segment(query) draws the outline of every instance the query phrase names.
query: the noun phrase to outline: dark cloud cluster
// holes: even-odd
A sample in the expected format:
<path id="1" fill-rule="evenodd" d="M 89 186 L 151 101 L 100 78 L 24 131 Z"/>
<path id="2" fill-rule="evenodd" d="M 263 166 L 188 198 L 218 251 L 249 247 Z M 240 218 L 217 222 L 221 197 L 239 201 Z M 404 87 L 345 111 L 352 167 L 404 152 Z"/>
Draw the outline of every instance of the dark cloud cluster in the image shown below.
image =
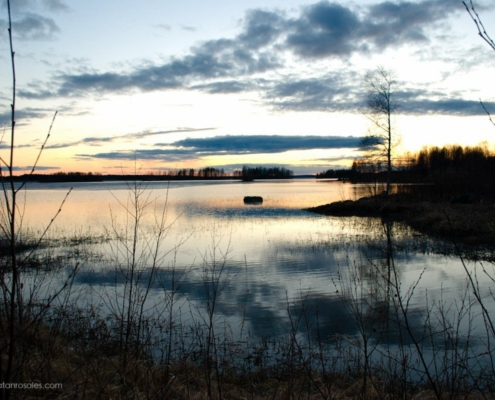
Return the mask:
<path id="1" fill-rule="evenodd" d="M 359 111 L 363 105 L 361 82 L 362 77 L 347 71 L 335 71 L 315 77 L 302 78 L 297 75 L 280 75 L 277 79 L 261 78 L 260 74 L 276 70 L 285 65 L 286 54 L 308 61 L 325 58 L 347 59 L 355 53 L 381 52 L 389 48 L 428 42 L 432 27 L 442 23 L 452 14 L 462 9 L 462 4 L 454 0 L 382 1 L 359 8 L 325 0 L 303 7 L 296 16 L 288 16 L 282 12 L 256 9 L 247 12 L 239 33 L 236 37 L 205 41 L 191 48 L 188 55 L 173 58 L 161 64 L 145 63 L 128 71 L 90 71 L 82 73 L 59 72 L 52 87 L 35 87 L 30 90 L 19 90 L 19 96 L 34 99 L 40 99 L 57 96 L 73 97 L 84 96 L 90 93 L 121 93 L 136 90 L 145 92 L 159 90 L 179 89 L 195 90 L 213 94 L 243 93 L 249 91 L 258 91 L 265 104 L 281 111 Z M 479 115 L 484 112 L 474 101 L 451 97 L 441 93 L 433 98 L 431 94 L 403 90 L 397 100 L 402 103 L 400 112 L 411 114 Z M 25 14 L 25 27 L 20 30 L 25 37 L 48 38 L 59 29 L 51 20 Z M 44 0 L 49 7 L 63 9 L 63 4 L 58 0 Z"/>
<path id="2" fill-rule="evenodd" d="M 242 135 L 234 136 L 227 135 L 208 138 L 190 138 L 174 142 L 173 145 L 177 147 L 193 149 L 197 154 L 206 153 L 211 153 L 216 154 L 224 152 L 230 154 L 278 153 L 293 150 L 325 149 L 338 148 L 353 148 L 357 146 L 359 139 L 351 136 L 346 137 L 340 136 L 311 136 L 253 135 L 246 136 Z"/>
<path id="3" fill-rule="evenodd" d="M 381 2 L 360 9 L 356 9 L 337 3 L 322 1 L 306 7 L 295 17 L 288 17 L 280 12 L 255 9 L 247 12 L 241 31 L 236 37 L 206 41 L 192 48 L 189 55 L 179 58 L 174 58 L 160 65 L 145 65 L 126 72 L 104 72 L 94 71 L 81 74 L 62 73 L 57 76 L 58 87 L 31 92 L 23 91 L 20 95 L 30 98 L 39 98 L 53 96 L 79 96 L 88 92 L 115 93 L 131 90 L 149 91 L 182 88 L 204 91 L 210 93 L 236 93 L 253 90 L 267 91 L 267 99 L 272 99 L 275 106 L 297 110 L 328 108 L 328 103 L 343 105 L 332 108 L 355 108 L 355 102 L 344 98 L 335 99 L 336 91 L 343 92 L 349 88 L 340 86 L 340 82 L 309 80 L 305 81 L 295 80 L 264 86 L 249 77 L 281 67 L 284 62 L 283 54 L 287 51 L 303 59 L 310 59 L 326 57 L 350 57 L 354 52 L 382 51 L 391 46 L 400 46 L 416 42 L 428 42 L 428 27 L 437 22 L 443 20 L 461 7 L 454 0 L 425 0 L 418 2 Z M 281 97 L 287 100 L 276 101 Z"/>
<path id="4" fill-rule="evenodd" d="M 17 0 L 12 2 L 11 1 L 13 34 L 16 40 L 27 41 L 37 41 L 52 40 L 61 31 L 55 22 L 53 18 L 43 15 L 44 11 L 53 12 L 68 11 L 69 7 L 61 0 Z M 4 19 L 0 19 L 0 29 L 5 32 L 7 29 L 8 22 Z"/>
<path id="5" fill-rule="evenodd" d="M 284 81 L 273 81 L 266 85 L 267 89 L 264 93 L 264 99 L 271 106 L 276 109 L 286 111 L 355 111 L 361 107 L 362 103 L 361 95 L 356 87 L 355 83 L 358 78 L 347 72 L 340 71 L 317 78 L 305 78 L 301 79 L 295 78 Z"/>
<path id="6" fill-rule="evenodd" d="M 335 56 L 348 56 L 355 52 L 381 51 L 391 46 L 400 46 L 420 42 L 428 42 L 428 30 L 434 24 L 445 19 L 451 14 L 461 9 L 462 3 L 451 0 L 425 0 L 420 2 L 405 1 L 399 2 L 385 1 L 370 5 L 360 12 L 338 3 L 331 3 L 323 1 L 307 7 L 298 19 L 290 20 L 289 24 L 293 28 L 287 36 L 286 45 L 301 56 L 313 58 Z"/>
<path id="7" fill-rule="evenodd" d="M 312 136 L 252 135 L 248 136 L 240 135 L 228 135 L 205 138 L 189 138 L 165 144 L 156 144 L 154 149 L 139 149 L 135 151 L 119 151 L 94 154 L 79 154 L 77 157 L 90 158 L 130 160 L 137 159 L 142 159 L 166 161 L 170 162 L 195 159 L 208 156 L 258 154 L 267 154 L 285 152 L 293 150 L 306 150 L 317 149 L 358 148 L 361 138 L 350 136 Z"/>
<path id="8" fill-rule="evenodd" d="M 52 18 L 45 17 L 37 14 L 27 13 L 20 19 L 13 22 L 15 34 L 16 32 L 16 37 L 21 40 L 48 40 L 53 38 L 56 34 L 60 32 L 59 28 Z"/>
<path id="9" fill-rule="evenodd" d="M 300 18 L 295 20 L 290 21 L 292 28 L 286 40 L 286 46 L 292 49 L 297 54 L 304 57 L 341 56 L 349 55 L 358 50 L 363 44 L 360 39 L 361 33 L 361 25 L 365 22 L 360 19 L 358 15 L 349 8 L 336 3 L 321 2 L 306 8 Z"/>
<path id="10" fill-rule="evenodd" d="M 53 19 L 48 17 L 33 13 L 22 13 L 20 17 L 12 21 L 14 40 L 28 41 L 51 40 L 61 31 Z M 0 20 L 0 30 L 4 32 L 7 31 L 8 24 L 6 20 Z"/>
<path id="11" fill-rule="evenodd" d="M 235 83 L 232 78 L 247 76 L 272 70 L 282 65 L 278 56 L 267 49 L 278 35 L 277 22 L 282 20 L 277 14 L 257 10 L 249 13 L 243 30 L 235 39 L 226 39 L 210 40 L 192 48 L 190 54 L 180 58 L 173 58 L 168 62 L 161 65 L 147 65 L 126 73 L 108 72 L 95 72 L 80 74 L 61 74 L 56 78 L 60 85 L 54 91 L 44 90 L 42 96 L 77 96 L 89 92 L 106 93 L 110 92 L 117 93 L 134 89 L 144 91 L 163 90 L 189 87 L 213 93 L 219 93 L 244 91 L 248 88 L 240 82 Z M 41 96 L 36 92 L 22 92 L 23 97 L 34 98 Z"/>
<path id="12" fill-rule="evenodd" d="M 355 83 L 359 78 L 350 73 L 344 72 L 333 72 L 335 73 L 320 78 L 300 79 L 272 82 L 268 85 L 269 89 L 263 93 L 265 101 L 274 108 L 283 111 L 318 111 L 341 112 L 365 112 L 365 97 L 363 93 L 363 88 Z M 398 106 L 398 113 L 410 115 L 440 114 L 447 115 L 467 116 L 484 115 L 485 112 L 478 101 L 461 98 L 459 93 L 452 97 L 449 93 L 404 87 L 393 94 Z M 483 102 L 489 110 L 495 110 L 495 102 Z"/>
<path id="13" fill-rule="evenodd" d="M 446 98 L 448 97 L 438 100 L 424 100 L 416 99 L 401 103 L 399 111 L 404 114 L 421 115 L 431 115 L 438 114 L 463 116 L 486 115 L 486 113 L 479 101 L 468 100 L 455 98 Z M 495 102 L 483 102 L 484 106 L 491 110 L 495 110 Z"/>

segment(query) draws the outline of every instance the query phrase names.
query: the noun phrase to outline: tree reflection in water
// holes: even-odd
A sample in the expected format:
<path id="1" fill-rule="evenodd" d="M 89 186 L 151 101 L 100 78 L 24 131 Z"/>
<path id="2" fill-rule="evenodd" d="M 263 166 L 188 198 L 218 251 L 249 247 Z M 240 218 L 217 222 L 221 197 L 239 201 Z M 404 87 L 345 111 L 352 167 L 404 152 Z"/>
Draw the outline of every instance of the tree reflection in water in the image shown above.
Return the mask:
<path id="1" fill-rule="evenodd" d="M 394 243 L 394 222 L 381 220 L 383 243 L 381 254 L 376 251 L 375 241 L 370 242 L 370 256 L 360 263 L 356 262 L 340 275 L 338 285 L 341 300 L 352 317 L 357 328 L 356 335 L 346 335 L 345 339 L 355 350 L 356 369 L 362 378 L 362 394 L 382 380 L 392 379 L 400 387 L 400 393 L 407 393 L 410 386 L 419 382 L 426 384 L 439 399 L 444 393 L 461 393 L 468 384 L 480 388 L 493 383 L 491 342 L 494 336 L 490 326 L 488 306 L 493 309 L 493 296 L 481 299 L 482 286 L 475 273 L 464 264 L 471 280 L 452 300 L 444 300 L 443 287 L 438 290 L 433 299 L 429 298 L 428 289 L 419 288 L 425 272 L 425 267 L 408 286 L 403 284 L 403 275 L 408 267 L 407 263 L 397 263 L 395 257 L 396 247 Z M 475 331 L 476 323 L 486 327 L 486 341 L 480 335 L 483 329 Z M 424 302 L 418 301 L 418 291 L 425 296 Z M 480 311 L 480 302 L 486 311 Z"/>

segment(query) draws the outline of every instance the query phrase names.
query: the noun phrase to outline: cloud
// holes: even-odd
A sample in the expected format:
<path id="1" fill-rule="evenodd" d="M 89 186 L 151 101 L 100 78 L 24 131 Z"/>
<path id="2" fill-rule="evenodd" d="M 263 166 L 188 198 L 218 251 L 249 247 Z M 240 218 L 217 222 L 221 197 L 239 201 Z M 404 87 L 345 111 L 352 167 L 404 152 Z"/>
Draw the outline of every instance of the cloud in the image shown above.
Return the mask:
<path id="1" fill-rule="evenodd" d="M 79 96 L 88 91 L 101 93 L 112 92 L 116 93 L 136 89 L 143 91 L 150 91 L 183 88 L 192 80 L 205 80 L 248 75 L 273 69 L 277 63 L 277 59 L 269 54 L 262 54 L 254 55 L 242 49 L 235 49 L 233 44 L 217 42 L 208 43 L 194 53 L 181 59 L 175 59 L 166 64 L 159 66 L 150 66 L 135 70 L 128 74 L 111 72 L 103 73 L 96 72 L 81 74 L 63 74 L 58 77 L 61 84 L 56 92 L 45 90 L 44 95 L 52 93 L 62 96 Z"/>
<path id="2" fill-rule="evenodd" d="M 15 145 L 16 150 L 17 149 L 22 148 L 39 148 L 39 146 L 37 146 L 30 144 L 25 144 L 23 145 Z M 10 150 L 11 147 L 10 144 L 6 143 L 0 143 L 0 149 L 3 150 Z"/>
<path id="3" fill-rule="evenodd" d="M 36 9 L 42 8 L 46 9 L 50 11 L 68 11 L 69 7 L 61 0 L 17 0 L 13 1 L 11 0 L 11 9 L 13 12 L 13 14 L 19 14 L 19 13 Z M 2 1 L 2 7 L 6 9 L 7 3 L 6 1 Z"/>
<path id="4" fill-rule="evenodd" d="M 46 117 L 47 113 L 51 112 L 51 110 L 40 108 L 25 108 L 21 109 L 17 109 L 15 114 L 16 124 L 17 127 L 23 120 L 37 118 L 41 118 Z M 10 126 L 11 122 L 11 118 L 12 118 L 10 110 L 0 113 L 0 127 L 8 125 Z"/>
<path id="5" fill-rule="evenodd" d="M 316 158 L 304 161 L 320 161 L 326 163 L 321 165 L 328 167 L 328 163 L 331 163 L 336 161 L 355 160 L 356 158 L 356 156 L 346 156 L 343 155 L 339 156 L 322 158 Z"/>
<path id="6" fill-rule="evenodd" d="M 210 94 L 217 94 L 221 93 L 223 94 L 244 92 L 249 90 L 253 90 L 256 88 L 252 83 L 233 80 L 228 81 L 224 81 L 214 82 L 210 83 L 191 86 L 191 89 L 201 90 Z"/>
<path id="7" fill-rule="evenodd" d="M 320 77 L 299 79 L 291 77 L 277 81 L 273 81 L 265 84 L 266 89 L 264 93 L 264 98 L 267 104 L 278 110 L 287 111 L 355 111 L 361 107 L 362 98 L 360 93 L 356 87 L 356 80 L 361 79 L 352 73 L 343 71 L 337 71 Z"/>
<path id="8" fill-rule="evenodd" d="M 262 48 L 271 44 L 270 40 L 276 35 L 274 28 L 269 26 L 269 22 L 278 19 L 273 14 L 258 11 L 250 13 L 251 18 L 260 18 L 255 20 L 248 19 L 245 30 L 234 39 L 222 39 L 206 41 L 192 48 L 190 54 L 180 58 L 173 58 L 166 63 L 159 65 L 147 65 L 128 72 L 100 72 L 96 71 L 79 74 L 63 73 L 54 78 L 60 83 L 56 90 L 41 89 L 41 95 L 34 92 L 22 93 L 27 97 L 33 98 L 51 96 L 77 96 L 82 95 L 86 92 L 120 92 L 137 89 L 143 91 L 163 90 L 189 87 L 191 82 L 198 81 L 203 82 L 196 86 L 199 89 L 205 89 L 203 81 L 243 76 L 247 76 L 272 70 L 281 65 L 277 55 L 272 52 L 262 50 Z M 217 87 L 223 83 L 216 82 Z"/>
<path id="9" fill-rule="evenodd" d="M 165 135 L 175 133 L 199 132 L 213 130 L 216 128 L 179 128 L 173 130 L 151 131 L 146 131 L 134 133 L 130 133 L 118 136 L 102 137 L 86 137 L 79 141 L 62 143 L 54 144 L 46 146 L 46 149 L 57 149 L 70 147 L 78 145 L 98 146 L 113 142 L 124 141 L 132 141 L 151 136 Z"/>
<path id="10" fill-rule="evenodd" d="M 325 149 L 336 148 L 353 148 L 358 145 L 359 139 L 351 136 L 347 137 L 339 136 L 285 136 L 279 135 L 263 136 L 265 135 L 233 136 L 228 135 L 226 136 L 218 136 L 210 138 L 190 138 L 174 142 L 174 147 L 190 148 L 199 154 L 206 152 L 210 153 L 247 154 L 276 153 L 294 150 Z"/>
<path id="11" fill-rule="evenodd" d="M 78 154 L 78 157 L 128 160 L 139 159 L 158 160 L 167 162 L 189 160 L 210 156 L 229 155 L 262 154 L 280 153 L 295 150 L 350 148 L 358 148 L 361 138 L 349 136 L 290 136 L 274 135 L 270 136 L 256 135 L 245 136 L 241 135 L 235 136 L 226 135 L 207 138 L 190 138 L 167 144 L 156 144 L 154 149 L 139 149 L 135 151 L 118 151 L 92 154 Z"/>
<path id="12" fill-rule="evenodd" d="M 138 160 L 142 159 L 149 160 L 156 160 L 164 162 L 174 162 L 188 160 L 198 157 L 194 153 L 188 150 L 170 149 L 140 149 L 133 151 L 120 151 L 108 152 L 93 154 L 77 154 L 75 157 L 85 159 L 101 159 L 124 160 Z"/>
<path id="13" fill-rule="evenodd" d="M 58 26 L 52 18 L 46 17 L 33 13 L 26 13 L 21 17 L 12 21 L 13 29 L 13 33 L 15 38 L 20 40 L 29 41 L 50 40 L 54 39 L 55 35 L 61 31 Z M 7 26 L 6 21 L 1 21 L 2 28 Z"/>
<path id="14" fill-rule="evenodd" d="M 61 11 L 69 11 L 70 9 L 65 3 L 60 0 L 43 0 L 43 2 L 45 6 L 48 10 L 56 12 Z"/>
<path id="15" fill-rule="evenodd" d="M 152 26 L 155 27 L 153 28 L 163 31 L 171 31 L 171 26 L 167 24 L 156 24 Z"/>
<path id="16" fill-rule="evenodd" d="M 463 96 L 463 92 L 457 92 L 452 95 L 439 91 L 434 91 L 426 89 L 415 88 L 411 89 L 402 90 L 395 93 L 397 103 L 399 107 L 398 112 L 402 114 L 413 115 L 437 114 L 448 115 L 469 116 L 486 115 L 485 111 L 478 100 L 469 99 L 470 95 Z M 482 102 L 490 110 L 495 110 L 495 102 Z"/>
<path id="17" fill-rule="evenodd" d="M 36 99 L 41 100 L 51 98 L 55 96 L 55 93 L 52 92 L 48 90 L 41 89 L 37 91 L 32 91 L 34 90 L 27 91 L 22 89 L 18 89 L 17 95 L 21 98 L 32 99 Z"/>
<path id="18" fill-rule="evenodd" d="M 246 82 L 234 84 L 235 80 L 275 70 L 284 66 L 287 51 L 306 60 L 325 57 L 349 57 L 356 52 L 382 51 L 391 46 L 404 46 L 413 42 L 424 42 L 428 40 L 428 29 L 460 8 L 450 0 L 425 0 L 417 3 L 407 2 L 394 3 L 386 1 L 374 4 L 358 10 L 340 4 L 323 1 L 303 8 L 297 16 L 290 18 L 280 11 L 271 11 L 256 9 L 247 11 L 238 36 L 206 41 L 192 47 L 188 55 L 172 58 L 165 63 L 151 65 L 145 63 L 128 71 L 93 71 L 82 73 L 61 73 L 55 77 L 59 87 L 51 89 L 39 89 L 40 93 L 23 93 L 31 98 L 52 96 L 81 96 L 87 93 L 118 93 L 131 90 L 149 91 L 181 88 L 205 91 L 209 93 L 229 93 L 256 89 L 255 85 Z"/>
<path id="19" fill-rule="evenodd" d="M 60 31 L 60 29 L 53 19 L 44 15 L 47 11 L 52 12 L 68 11 L 71 9 L 61 0 L 18 0 L 11 1 L 12 29 L 13 35 L 15 40 L 28 41 L 40 41 L 53 40 Z M 0 30 L 7 32 L 8 23 L 6 19 L 0 19 Z M 3 8 L 6 8 L 6 2 L 2 2 Z"/>
<path id="20" fill-rule="evenodd" d="M 342 56 L 348 55 L 358 50 L 361 44 L 360 41 L 361 22 L 358 16 L 348 8 L 335 3 L 330 3 L 323 1 L 306 8 L 300 18 L 292 21 L 292 32 L 287 36 L 286 46 L 291 49 L 297 54 L 303 57 Z"/>
<path id="21" fill-rule="evenodd" d="M 441 100 L 413 100 L 400 104 L 400 112 L 404 114 L 420 115 L 431 114 L 455 115 L 460 116 L 467 116 L 486 115 L 486 113 L 479 101 L 460 99 L 455 98 L 451 99 L 446 98 Z M 495 102 L 482 102 L 488 110 L 495 110 Z"/>
<path id="22" fill-rule="evenodd" d="M 11 1 L 12 29 L 13 35 L 15 40 L 28 41 L 40 41 L 53 40 L 60 30 L 53 18 L 43 15 L 47 12 L 69 11 L 69 7 L 61 0 L 17 0 Z M 0 30 L 6 33 L 8 26 L 8 21 L 5 19 L 0 19 Z M 7 8 L 5 0 L 2 4 L 3 8 Z M 2 38 L 8 38 L 4 34 Z"/>
<path id="23" fill-rule="evenodd" d="M 193 32 L 197 31 L 197 28 L 192 26 L 181 25 L 181 29 L 185 31 Z"/>
<path id="24" fill-rule="evenodd" d="M 43 166 L 37 165 L 39 166 L 36 166 L 35 172 L 41 171 L 52 170 L 59 170 L 60 168 L 61 167 L 51 166 Z M 32 170 L 33 166 L 23 166 L 25 167 L 20 166 L 16 166 L 12 168 L 14 169 L 13 170 L 17 172 L 24 171 L 30 172 Z"/>
<path id="25" fill-rule="evenodd" d="M 94 94 L 160 91 L 175 89 L 194 90 L 212 94 L 227 94 L 257 91 L 264 105 L 279 111 L 302 111 L 359 112 L 363 109 L 362 76 L 343 69 L 315 76 L 300 76 L 283 69 L 288 59 L 294 56 L 305 63 L 325 58 L 349 59 L 355 53 L 382 52 L 389 48 L 428 42 L 433 29 L 454 13 L 462 10 L 462 3 L 452 0 L 400 1 L 381 1 L 358 8 L 325 0 L 301 8 L 296 15 L 289 16 L 282 11 L 254 9 L 246 12 L 238 34 L 233 37 L 204 41 L 190 48 L 189 54 L 181 57 L 173 57 L 161 64 L 144 62 L 128 70 L 101 71 L 88 69 L 83 72 L 58 72 L 54 77 L 54 86 L 31 85 L 29 90 L 19 90 L 19 96 L 29 99 L 44 99 L 52 97 L 77 97 Z M 471 100 L 462 100 L 459 95 L 453 97 L 447 93 L 418 93 L 402 91 L 400 112 L 410 114 L 480 115 L 484 112 Z M 28 18 L 26 13 L 25 27 L 21 32 L 26 37 L 49 38 L 59 30 L 50 19 L 33 14 Z M 55 7 L 59 0 L 46 0 Z M 169 29 L 169 25 L 160 25 L 160 29 Z M 267 74 L 274 71 L 278 74 Z"/>
<path id="26" fill-rule="evenodd" d="M 251 10 L 246 13 L 246 17 L 244 23 L 243 31 L 237 38 L 239 42 L 249 49 L 258 49 L 273 44 L 279 37 L 282 33 L 286 24 L 285 20 L 279 13 L 266 11 L 257 9 L 259 10 Z"/>
<path id="27" fill-rule="evenodd" d="M 300 79 L 290 77 L 276 81 L 265 83 L 264 101 L 276 110 L 287 111 L 315 111 L 338 112 L 363 112 L 365 108 L 365 99 L 363 88 L 355 83 L 363 81 L 361 77 L 349 72 L 338 71 L 316 78 Z M 473 116 L 486 114 L 478 100 L 466 99 L 461 92 L 453 94 L 442 91 L 404 87 L 393 94 L 398 105 L 397 114 L 417 115 L 432 114 Z M 483 102 L 488 109 L 495 110 L 495 102 Z"/>
<path id="28" fill-rule="evenodd" d="M 372 39 L 377 46 L 384 46 L 395 45 L 405 42 L 428 42 L 429 38 L 426 28 L 445 19 L 448 15 L 462 10 L 462 3 L 450 0 L 428 0 L 420 2 L 415 2 L 405 1 L 396 3 L 389 1 L 378 3 L 370 6 L 368 16 L 371 22 L 365 26 L 364 35 Z"/>

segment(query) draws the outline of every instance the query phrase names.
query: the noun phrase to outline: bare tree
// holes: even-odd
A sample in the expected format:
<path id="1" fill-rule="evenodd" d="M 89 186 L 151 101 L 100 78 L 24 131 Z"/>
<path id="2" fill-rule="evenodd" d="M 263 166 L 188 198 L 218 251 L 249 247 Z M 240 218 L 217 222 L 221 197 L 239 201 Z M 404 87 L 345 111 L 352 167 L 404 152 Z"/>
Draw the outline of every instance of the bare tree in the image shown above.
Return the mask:
<path id="1" fill-rule="evenodd" d="M 365 77 L 365 82 L 367 87 L 366 110 L 366 115 L 372 123 L 372 129 L 370 134 L 363 139 L 362 144 L 363 148 L 378 150 L 380 158 L 385 158 L 387 167 L 387 175 L 386 194 L 390 194 L 390 190 L 392 167 L 392 152 L 394 131 L 393 127 L 392 116 L 398 108 L 395 98 L 395 92 L 398 85 L 394 71 L 388 70 L 383 67 L 379 67 L 375 70 L 369 71 Z"/>

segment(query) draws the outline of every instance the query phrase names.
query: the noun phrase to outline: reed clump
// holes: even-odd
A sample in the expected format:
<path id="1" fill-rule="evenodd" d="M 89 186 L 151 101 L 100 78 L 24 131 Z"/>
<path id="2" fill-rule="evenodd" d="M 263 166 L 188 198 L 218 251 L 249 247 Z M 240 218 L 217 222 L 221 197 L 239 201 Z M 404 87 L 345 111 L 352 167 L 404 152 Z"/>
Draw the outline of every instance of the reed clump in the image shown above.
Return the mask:
<path id="1" fill-rule="evenodd" d="M 118 360 L 123 356 L 104 349 L 109 343 L 101 339 L 109 333 L 101 321 L 93 325 L 102 329 L 91 340 L 83 339 L 87 332 L 81 332 L 75 339 L 74 332 L 66 332 L 49 325 L 38 325 L 27 331 L 25 337 L 25 361 L 21 374 L 23 382 L 60 383 L 61 387 L 49 389 L 35 389 L 18 392 L 16 397 L 25 399 L 40 398 L 62 398 L 83 399 L 92 398 L 111 399 L 115 398 L 130 399 L 140 398 L 155 399 L 173 398 L 182 399 L 290 399 L 294 398 L 317 399 L 354 399 L 359 398 L 380 399 L 386 396 L 394 398 L 399 395 L 396 384 L 369 379 L 364 390 L 362 373 L 356 370 L 326 371 L 316 369 L 310 373 L 305 365 L 285 360 L 263 369 L 249 368 L 242 370 L 222 369 L 221 391 L 216 380 L 211 383 L 212 394 L 208 395 L 209 385 L 204 372 L 205 365 L 194 363 L 186 359 L 169 365 L 160 364 L 140 354 L 128 354 L 128 365 L 122 366 Z M 420 385 L 411 385 L 408 393 L 402 393 L 402 398 L 435 398 L 430 396 L 431 391 Z M 473 395 L 469 398 L 478 398 Z"/>

